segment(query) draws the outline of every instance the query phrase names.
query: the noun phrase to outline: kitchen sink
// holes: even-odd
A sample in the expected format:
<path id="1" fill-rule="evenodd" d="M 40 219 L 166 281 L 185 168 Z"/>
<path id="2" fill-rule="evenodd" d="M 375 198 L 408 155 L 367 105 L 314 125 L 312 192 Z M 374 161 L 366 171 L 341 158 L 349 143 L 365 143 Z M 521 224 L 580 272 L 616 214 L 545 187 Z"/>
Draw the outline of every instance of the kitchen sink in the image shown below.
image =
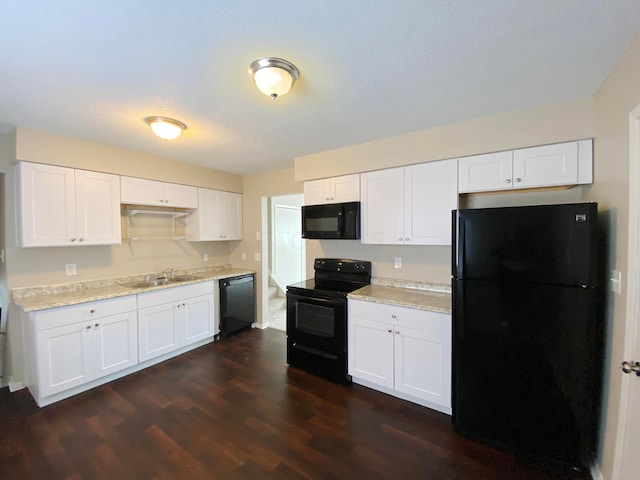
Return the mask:
<path id="1" fill-rule="evenodd" d="M 168 279 L 167 281 L 171 283 L 178 283 L 188 281 L 192 281 L 201 279 L 204 278 L 200 276 L 188 275 L 183 275 L 179 276 L 176 276 Z"/>

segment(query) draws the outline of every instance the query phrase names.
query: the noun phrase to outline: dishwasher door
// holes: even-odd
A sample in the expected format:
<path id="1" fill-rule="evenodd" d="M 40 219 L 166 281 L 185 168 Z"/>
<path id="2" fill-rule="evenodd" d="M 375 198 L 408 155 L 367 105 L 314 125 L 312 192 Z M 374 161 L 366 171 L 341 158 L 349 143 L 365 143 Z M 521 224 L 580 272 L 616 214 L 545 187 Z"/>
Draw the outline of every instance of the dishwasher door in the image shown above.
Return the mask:
<path id="1" fill-rule="evenodd" d="M 254 274 L 249 274 L 225 279 L 219 281 L 220 293 L 220 336 L 224 337 L 244 328 L 250 327 L 256 321 L 255 302 L 255 289 Z"/>

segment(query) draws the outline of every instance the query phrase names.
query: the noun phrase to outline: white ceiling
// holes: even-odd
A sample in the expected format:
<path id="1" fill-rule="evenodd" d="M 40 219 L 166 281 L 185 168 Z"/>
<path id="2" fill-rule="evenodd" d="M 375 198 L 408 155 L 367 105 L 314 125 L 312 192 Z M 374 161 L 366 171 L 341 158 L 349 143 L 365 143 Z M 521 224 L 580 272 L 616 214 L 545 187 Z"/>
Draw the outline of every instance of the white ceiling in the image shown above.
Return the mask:
<path id="1" fill-rule="evenodd" d="M 0 131 L 9 132 L 15 125 L 53 132 L 241 174 L 291 167 L 295 157 L 505 111 L 585 97 L 595 92 L 640 27 L 640 1 L 636 0 L 290 0 L 61 0 L 3 0 L 0 4 Z M 261 56 L 279 56 L 296 64 L 302 74 L 290 93 L 274 101 L 259 92 L 246 72 L 250 62 Z M 177 141 L 167 142 L 154 137 L 142 119 L 148 115 L 164 115 L 184 121 L 189 128 Z"/>

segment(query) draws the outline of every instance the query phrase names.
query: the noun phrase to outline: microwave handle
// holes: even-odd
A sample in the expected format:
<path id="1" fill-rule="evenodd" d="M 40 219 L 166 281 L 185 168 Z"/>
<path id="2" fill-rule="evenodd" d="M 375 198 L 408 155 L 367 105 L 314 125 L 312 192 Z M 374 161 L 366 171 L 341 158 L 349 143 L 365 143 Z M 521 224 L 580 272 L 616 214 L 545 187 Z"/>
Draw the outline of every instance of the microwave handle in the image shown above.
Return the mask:
<path id="1" fill-rule="evenodd" d="M 337 214 L 338 216 L 338 230 L 340 234 L 344 234 L 344 206 L 342 206 Z"/>

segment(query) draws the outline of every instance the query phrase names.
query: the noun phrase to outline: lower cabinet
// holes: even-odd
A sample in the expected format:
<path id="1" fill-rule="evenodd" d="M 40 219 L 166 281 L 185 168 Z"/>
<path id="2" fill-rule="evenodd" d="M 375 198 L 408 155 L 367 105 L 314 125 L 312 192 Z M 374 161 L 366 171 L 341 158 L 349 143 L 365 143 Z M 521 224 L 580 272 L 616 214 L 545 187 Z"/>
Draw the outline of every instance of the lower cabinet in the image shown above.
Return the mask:
<path id="1" fill-rule="evenodd" d="M 39 406 L 47 405 L 89 389 L 118 377 L 123 376 L 213 340 L 215 320 L 213 280 L 127 296 L 32 312 L 25 314 L 26 372 L 26 384 Z"/>
<path id="2" fill-rule="evenodd" d="M 214 336 L 214 303 L 213 282 L 205 282 L 146 293 L 138 295 L 139 316 L 138 321 L 139 357 L 140 362 L 157 357 L 205 339 Z"/>
<path id="3" fill-rule="evenodd" d="M 35 346 L 35 378 L 30 388 L 35 389 L 40 397 L 52 395 L 138 364 L 137 345 L 137 316 L 135 295 L 121 298 L 47 310 L 31 314 L 32 329 Z"/>
<path id="4" fill-rule="evenodd" d="M 430 407 L 445 413 L 451 414 L 451 316 L 447 314 L 352 299 L 348 301 L 349 314 L 348 347 L 348 370 L 354 382 Z"/>

